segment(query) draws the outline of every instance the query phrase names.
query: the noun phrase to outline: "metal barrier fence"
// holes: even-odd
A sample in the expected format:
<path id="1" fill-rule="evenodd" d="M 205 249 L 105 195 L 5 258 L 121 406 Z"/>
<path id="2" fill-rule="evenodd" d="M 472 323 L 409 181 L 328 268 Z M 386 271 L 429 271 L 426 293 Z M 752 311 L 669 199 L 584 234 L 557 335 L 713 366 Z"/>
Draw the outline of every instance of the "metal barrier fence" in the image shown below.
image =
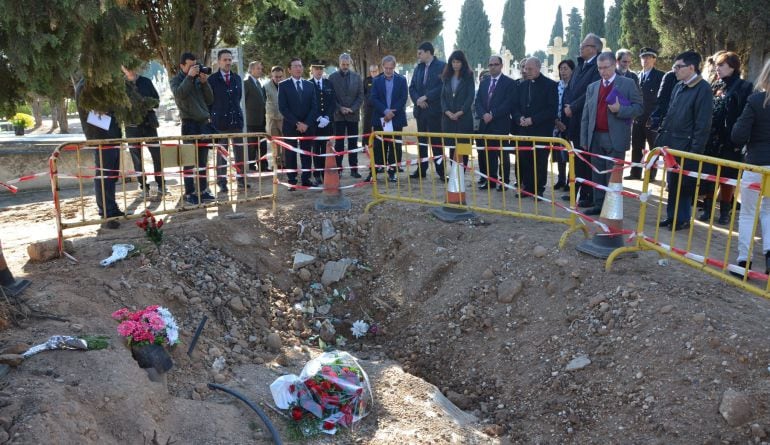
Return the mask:
<path id="1" fill-rule="evenodd" d="M 72 228 L 103 223 L 124 218 L 129 220 L 141 218 L 146 210 L 162 215 L 226 203 L 238 203 L 272 198 L 274 207 L 278 183 L 274 172 L 265 169 L 270 152 L 265 152 L 267 145 L 267 135 L 263 133 L 244 133 L 240 134 L 226 134 L 97 140 L 62 144 L 55 149 L 49 160 L 49 166 L 60 253 L 63 249 L 64 231 Z M 63 201 L 60 196 L 60 184 L 65 181 L 75 181 L 79 189 L 79 199 Z M 196 199 L 185 199 L 184 182 L 192 185 Z M 152 193 L 149 179 L 155 177 L 156 193 Z M 116 206 L 112 205 L 109 197 L 113 188 Z M 104 215 L 97 213 L 97 209 L 105 209 Z M 207 194 L 216 186 L 217 193 Z M 132 181 L 144 187 L 131 186 Z M 131 158 L 132 151 L 136 159 Z"/>
<path id="2" fill-rule="evenodd" d="M 611 254 L 606 263 L 607 270 L 620 254 L 642 250 L 654 250 L 662 256 L 682 263 L 760 296 L 770 299 L 770 284 L 766 268 L 770 266 L 770 257 L 764 254 L 770 247 L 755 252 L 754 243 L 759 223 L 770 231 L 770 214 L 766 215 L 764 224 L 760 216 L 763 202 L 770 193 L 770 169 L 666 148 L 656 148 L 649 153 L 646 164 L 651 167 L 661 157 L 667 172 L 655 197 L 651 192 L 650 169 L 645 170 L 638 221 L 632 240 L 632 245 L 618 249 Z M 729 206 L 729 220 L 723 219 L 721 225 L 717 219 L 717 188 L 732 187 L 736 192 L 731 202 L 719 204 Z M 736 244 L 745 256 L 749 268 L 731 262 Z M 704 196 L 703 205 L 704 212 L 699 219 L 696 214 L 699 198 Z M 757 264 L 765 265 L 764 273 L 750 269 Z M 667 188 L 668 194 L 665 212 L 663 194 Z M 741 196 L 740 217 L 735 219 L 739 213 L 738 190 Z M 720 209 L 720 215 L 727 215 L 728 209 Z M 765 205 L 766 212 L 770 212 L 770 200 Z M 770 234 L 763 230 L 762 236 L 768 238 Z"/>
<path id="3" fill-rule="evenodd" d="M 575 204 L 574 156 L 569 142 L 561 138 L 542 137 L 439 133 L 391 132 L 376 131 L 369 139 L 373 202 L 367 204 L 366 211 L 376 204 L 388 201 L 396 201 L 518 217 L 540 221 L 565 224 L 569 227 L 562 236 L 559 244 L 562 248 L 571 233 L 581 230 L 587 235 L 586 227 L 578 222 Z M 569 202 L 563 201 L 560 193 L 554 189 L 554 175 L 549 175 L 547 166 L 552 156 L 566 155 L 569 175 L 568 180 Z M 420 153 L 417 159 L 405 159 L 402 152 L 407 143 L 417 144 Z M 478 151 L 480 161 L 476 163 L 471 155 L 474 148 Z M 472 181 L 466 192 L 466 174 Z M 512 156 L 516 165 L 509 164 Z"/>

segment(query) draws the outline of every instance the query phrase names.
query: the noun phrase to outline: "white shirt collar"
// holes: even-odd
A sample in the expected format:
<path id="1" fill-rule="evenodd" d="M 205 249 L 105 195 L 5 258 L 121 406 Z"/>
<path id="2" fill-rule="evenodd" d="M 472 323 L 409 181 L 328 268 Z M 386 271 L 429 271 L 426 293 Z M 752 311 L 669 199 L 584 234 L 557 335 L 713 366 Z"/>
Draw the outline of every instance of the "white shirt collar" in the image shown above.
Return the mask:
<path id="1" fill-rule="evenodd" d="M 603 84 L 608 85 L 615 81 L 616 76 L 617 78 L 617 73 L 615 73 L 610 79 L 605 81 L 606 80 L 602 79 Z"/>

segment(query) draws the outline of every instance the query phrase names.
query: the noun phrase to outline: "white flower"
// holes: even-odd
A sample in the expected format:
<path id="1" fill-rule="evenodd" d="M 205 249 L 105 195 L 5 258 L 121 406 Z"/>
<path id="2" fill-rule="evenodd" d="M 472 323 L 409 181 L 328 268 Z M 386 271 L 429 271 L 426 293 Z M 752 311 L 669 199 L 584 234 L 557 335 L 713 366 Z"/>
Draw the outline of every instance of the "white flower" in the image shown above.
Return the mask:
<path id="1" fill-rule="evenodd" d="M 358 321 L 354 322 L 351 328 L 352 335 L 358 338 L 365 336 L 369 329 L 369 325 L 365 322 L 361 320 L 356 320 Z"/>
<path id="2" fill-rule="evenodd" d="M 166 327 L 166 334 L 168 341 L 168 345 L 174 345 L 178 342 L 179 334 L 179 330 L 174 318 L 171 314 L 169 310 L 163 307 L 158 307 L 156 311 L 160 315 L 164 322 Z"/>

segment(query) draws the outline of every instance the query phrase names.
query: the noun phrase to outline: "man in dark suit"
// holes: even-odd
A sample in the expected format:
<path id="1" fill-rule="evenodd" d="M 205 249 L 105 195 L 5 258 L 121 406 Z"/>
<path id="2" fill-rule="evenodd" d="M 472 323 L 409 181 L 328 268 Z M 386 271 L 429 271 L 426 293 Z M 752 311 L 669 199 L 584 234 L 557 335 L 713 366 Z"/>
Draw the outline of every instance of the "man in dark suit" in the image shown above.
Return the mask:
<path id="1" fill-rule="evenodd" d="M 318 108 L 314 84 L 301 78 L 303 71 L 302 59 L 294 58 L 289 63 L 289 71 L 290 77 L 280 83 L 278 88 L 279 110 L 283 118 L 283 135 L 289 137 L 302 137 L 313 136 L 318 114 Z M 284 168 L 291 170 L 287 175 L 289 184 L 297 185 L 297 153 L 284 148 Z M 310 170 L 312 165 L 311 155 L 300 154 L 301 165 L 302 169 L 301 176 L 301 186 L 312 187 Z M 286 142 L 306 152 L 312 152 L 313 140 L 286 140 Z M 290 191 L 296 190 L 293 186 Z"/>
<path id="2" fill-rule="evenodd" d="M 407 124 L 405 109 L 408 95 L 407 83 L 405 77 L 395 72 L 396 60 L 394 56 L 388 55 L 382 59 L 383 74 L 374 78 L 370 99 L 373 108 L 372 125 L 374 131 L 389 131 L 400 132 Z M 386 136 L 386 140 L 375 139 L 374 146 L 374 161 L 376 166 L 383 166 L 387 157 L 388 169 L 388 182 L 397 182 L 396 175 L 397 168 L 395 164 L 401 162 L 402 152 L 402 141 Z M 370 181 L 372 177 L 371 171 L 366 181 Z"/>
<path id="3" fill-rule="evenodd" d="M 429 42 L 423 42 L 418 48 L 417 54 L 419 62 L 416 67 L 409 88 L 409 94 L 414 105 L 413 111 L 417 124 L 418 132 L 442 132 L 441 119 L 442 114 L 440 98 L 443 84 L 440 76 L 446 64 L 434 57 L 434 46 Z M 421 160 L 426 159 L 429 153 L 428 144 L 430 144 L 437 174 L 444 179 L 443 148 L 440 137 L 434 137 L 429 140 L 425 137 L 419 137 L 419 156 Z M 419 163 L 419 167 L 410 177 L 414 178 L 425 177 L 430 162 L 426 160 Z"/>
<path id="4" fill-rule="evenodd" d="M 609 184 L 611 174 L 601 172 L 612 170 L 622 164 L 630 144 L 632 119 L 642 113 L 642 98 L 638 85 L 631 79 L 617 74 L 615 56 L 610 52 L 603 52 L 597 58 L 597 66 L 602 79 L 589 85 L 586 92 L 586 99 L 581 122 L 581 145 L 590 149 L 591 153 L 611 158 L 615 160 L 604 159 L 597 156 L 590 158 L 594 168 L 592 181 L 605 186 Z M 593 206 L 585 211 L 585 215 L 597 215 L 601 213 L 605 195 L 604 191 L 597 188 L 593 194 L 594 199 Z M 618 181 L 622 175 L 620 171 L 615 174 Z"/>
<path id="5" fill-rule="evenodd" d="M 335 151 L 340 152 L 345 150 L 345 139 L 339 136 L 347 136 L 347 149 L 351 151 L 357 149 L 360 110 L 364 100 L 363 84 L 360 75 L 349 69 L 353 59 L 349 54 L 343 53 L 338 58 L 339 69 L 329 76 L 329 81 L 332 85 L 335 93 L 337 107 L 334 116 L 334 135 L 340 138 L 335 141 Z M 361 178 L 357 166 L 357 153 L 353 152 L 348 154 L 348 161 L 352 178 Z M 343 156 L 336 156 L 337 167 L 342 168 Z"/>
<path id="6" fill-rule="evenodd" d="M 654 141 L 658 133 L 649 126 L 650 117 L 656 106 L 657 97 L 664 74 L 663 72 L 655 68 L 657 53 L 654 49 L 646 47 L 640 50 L 640 58 L 643 69 L 638 74 L 640 87 L 643 99 L 643 113 L 634 120 L 632 131 L 632 140 L 631 161 L 635 163 L 643 162 L 645 145 L 650 149 L 654 148 Z M 642 180 L 642 167 L 632 167 L 630 174 L 623 179 Z M 651 168 L 650 176 L 651 181 L 655 180 L 656 170 Z"/>
<path id="7" fill-rule="evenodd" d="M 258 61 L 251 61 L 248 69 L 249 75 L 244 82 L 244 91 L 246 122 L 247 133 L 266 132 L 266 92 L 260 81 L 262 76 L 263 68 L 262 62 Z M 254 137 L 248 137 L 248 169 L 254 171 L 258 170 L 262 172 L 269 171 L 267 159 L 262 159 L 267 154 L 267 140 Z M 259 165 L 256 164 L 257 154 L 257 148 L 259 148 Z"/>
<path id="8" fill-rule="evenodd" d="M 336 110 L 336 95 L 332 83 L 323 77 L 325 64 L 321 62 L 311 64 L 311 81 L 315 86 L 316 101 L 318 105 L 318 116 L 316 120 L 315 136 L 319 137 L 330 136 L 334 134 L 333 116 Z M 313 157 L 313 165 L 314 169 L 313 176 L 315 185 L 319 185 L 323 183 L 323 175 L 325 164 L 325 157 L 319 156 L 325 153 L 328 140 L 324 139 L 317 139 L 313 145 L 313 153 L 317 155 Z"/>
<path id="9" fill-rule="evenodd" d="M 243 92 L 242 78 L 231 70 L 233 60 L 231 51 L 227 49 L 222 49 L 217 54 L 218 71 L 210 76 L 209 80 L 214 96 L 214 101 L 210 107 L 211 122 L 216 129 L 218 133 L 242 133 L 244 121 L 240 103 Z M 217 151 L 217 182 L 220 193 L 227 192 L 227 159 Z M 235 153 L 236 169 L 243 172 L 244 161 L 243 144 L 235 142 L 238 141 L 242 142 L 242 138 L 232 140 Z M 228 138 L 216 139 L 216 143 L 223 146 L 225 150 L 229 149 Z M 237 182 L 239 188 L 245 187 L 246 176 Z"/>
<path id="10" fill-rule="evenodd" d="M 526 76 L 519 84 L 512 115 L 513 121 L 518 123 L 519 135 L 532 136 L 552 137 L 558 106 L 558 92 L 556 82 L 546 77 L 541 75 L 541 62 L 536 56 L 526 60 L 524 69 Z M 546 185 L 548 160 L 549 153 L 546 148 L 534 148 L 530 149 L 519 150 L 517 164 L 521 176 L 518 180 L 519 186 L 522 191 L 527 192 L 523 197 L 534 195 L 542 196 Z M 523 145 L 535 145 L 527 143 Z"/>
<path id="11" fill-rule="evenodd" d="M 488 60 L 489 76 L 482 81 L 477 92 L 474 105 L 476 114 L 480 119 L 479 126 L 479 134 L 508 135 L 511 127 L 511 116 L 514 91 L 514 81 L 502 73 L 502 58 L 498 55 L 494 55 Z M 485 165 L 488 177 L 496 181 L 499 177 L 498 164 L 501 144 L 499 140 L 479 140 L 477 144 L 484 148 L 479 148 L 479 163 Z M 494 181 L 485 181 L 479 185 L 481 190 L 495 187 Z M 502 186 L 498 186 L 498 190 L 502 190 Z"/>
<path id="12" fill-rule="evenodd" d="M 379 65 L 374 64 L 369 65 L 369 75 L 364 79 L 363 86 L 364 101 L 362 108 L 362 130 L 363 138 L 362 145 L 368 147 L 369 139 L 369 134 L 372 130 L 372 122 L 373 108 L 370 101 L 371 91 L 373 84 L 374 78 L 380 75 Z M 399 171 L 403 171 L 400 168 Z"/>
<path id="13" fill-rule="evenodd" d="M 580 129 L 583 109 L 585 102 L 585 95 L 588 85 L 600 79 L 596 64 L 596 56 L 602 51 L 603 43 L 597 35 L 589 33 L 580 44 L 580 57 L 578 57 L 578 65 L 570 80 L 569 84 L 564 94 L 563 103 L 563 114 L 570 118 L 567 135 L 574 147 L 588 150 L 589 147 L 580 147 Z M 575 167 L 575 176 L 590 180 L 592 176 L 589 164 L 576 158 Z M 580 195 L 581 199 L 578 205 L 584 207 L 591 207 L 593 203 L 592 187 L 580 186 Z M 569 195 L 562 198 L 569 201 Z"/>

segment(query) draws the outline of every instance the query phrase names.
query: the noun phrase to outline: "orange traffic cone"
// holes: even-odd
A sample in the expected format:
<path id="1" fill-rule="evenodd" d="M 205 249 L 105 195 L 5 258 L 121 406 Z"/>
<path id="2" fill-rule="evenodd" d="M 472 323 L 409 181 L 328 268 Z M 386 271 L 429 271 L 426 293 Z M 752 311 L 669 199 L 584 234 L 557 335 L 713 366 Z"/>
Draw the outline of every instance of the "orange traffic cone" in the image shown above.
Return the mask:
<path id="1" fill-rule="evenodd" d="M 600 221 L 607 226 L 609 233 L 601 232 L 594 235 L 592 239 L 584 241 L 575 248 L 579 251 L 600 258 L 606 259 L 618 248 L 625 246 L 622 234 L 623 226 L 623 198 L 621 193 L 623 189 L 622 180 L 622 169 L 617 169 L 612 172 L 609 184 L 605 196 L 600 217 Z"/>
<path id="2" fill-rule="evenodd" d="M 335 156 L 327 156 L 325 160 L 324 171 L 324 188 L 321 197 L 315 201 L 315 209 L 319 211 L 338 210 L 349 210 L 351 207 L 351 202 L 349 198 L 343 196 L 340 187 L 340 175 L 337 166 Z M 331 155 L 335 153 L 333 140 L 329 139 L 327 143 L 326 148 L 326 153 Z"/>
<path id="3" fill-rule="evenodd" d="M 8 269 L 7 264 L 2 251 L 2 245 L 0 242 L 0 285 L 4 294 L 9 297 L 14 297 L 18 295 L 30 285 L 30 281 L 25 279 L 21 280 L 16 280 Z"/>
<path id="4" fill-rule="evenodd" d="M 455 159 L 448 162 L 449 174 L 448 173 L 446 200 L 446 204 L 466 205 L 466 199 L 464 173 L 464 167 L 461 161 L 463 154 L 470 153 L 470 146 L 466 151 L 460 146 L 464 144 L 456 144 L 458 145 L 455 151 Z M 456 207 L 442 206 L 431 210 L 431 213 L 440 220 L 446 222 L 453 222 L 476 219 L 477 215 L 466 208 L 465 209 Z"/>

